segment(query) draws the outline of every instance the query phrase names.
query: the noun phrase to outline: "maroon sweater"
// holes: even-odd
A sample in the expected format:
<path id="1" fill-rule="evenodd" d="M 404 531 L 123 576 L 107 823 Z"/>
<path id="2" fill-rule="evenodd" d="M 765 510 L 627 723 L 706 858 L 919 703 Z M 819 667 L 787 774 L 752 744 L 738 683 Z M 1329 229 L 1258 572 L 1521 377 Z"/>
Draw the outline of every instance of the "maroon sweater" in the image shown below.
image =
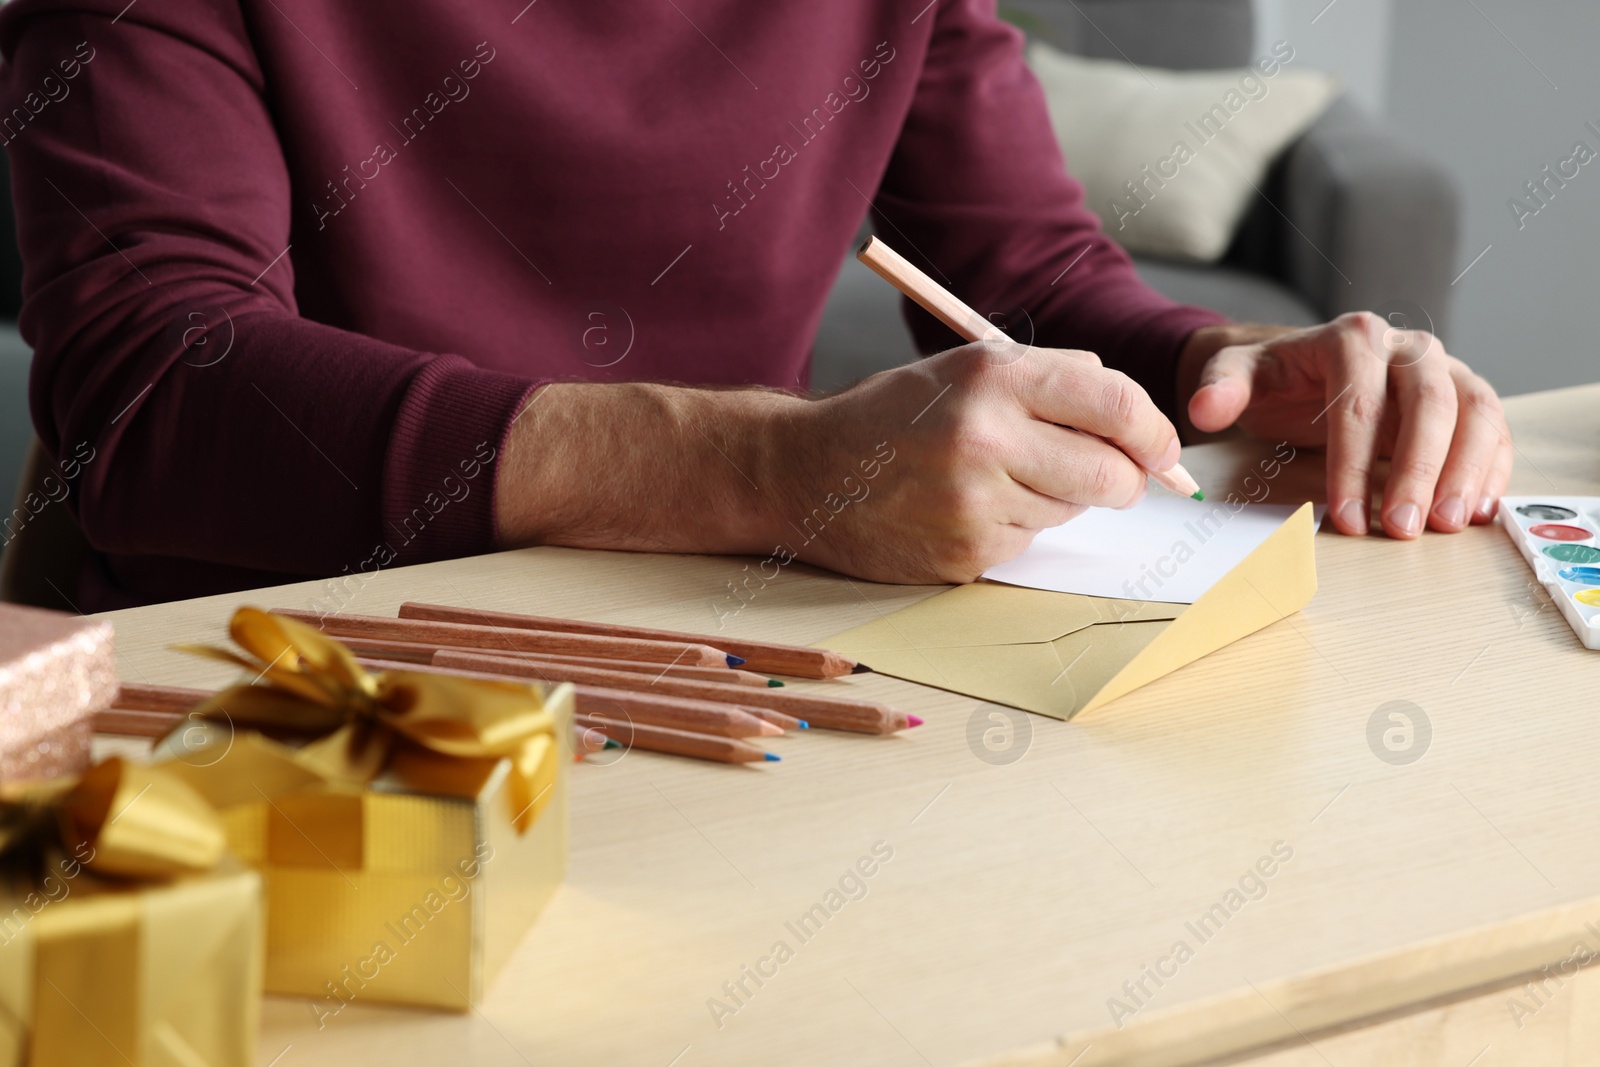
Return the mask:
<path id="1" fill-rule="evenodd" d="M 69 502 L 99 555 L 79 592 L 86 610 L 494 550 L 494 461 L 511 420 L 539 383 L 568 378 L 806 387 L 810 345 L 832 280 L 872 202 L 878 231 L 979 310 L 1012 312 L 1037 344 L 1088 348 L 1138 378 L 1170 411 L 1175 359 L 1185 335 L 1218 316 L 1174 305 L 1144 287 L 1067 177 L 1017 32 L 996 20 L 993 0 L 818 0 L 801 4 L 719 0 L 348 4 L 317 0 L 14 0 L 0 12 L 0 134 L 10 155 L 26 278 L 21 330 L 36 352 L 31 386 L 34 421 L 51 454 L 85 457 Z M 955 339 L 918 310 L 911 319 L 920 346 L 933 351 Z"/>

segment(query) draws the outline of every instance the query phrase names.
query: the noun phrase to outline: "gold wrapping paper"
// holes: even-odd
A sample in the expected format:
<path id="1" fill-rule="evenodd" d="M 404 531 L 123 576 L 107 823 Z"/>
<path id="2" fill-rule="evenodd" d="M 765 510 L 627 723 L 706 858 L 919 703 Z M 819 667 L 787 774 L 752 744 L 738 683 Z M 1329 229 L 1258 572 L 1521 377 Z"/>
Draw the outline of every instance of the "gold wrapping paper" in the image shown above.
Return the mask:
<path id="1" fill-rule="evenodd" d="M 197 710 L 204 722 L 168 737 L 158 750 L 169 768 L 221 810 L 230 847 L 264 874 L 267 920 L 265 987 L 269 992 L 307 996 L 318 1025 L 329 1025 L 350 1003 L 389 1002 L 467 1011 L 472 1006 L 564 878 L 567 849 L 566 764 L 570 762 L 572 689 L 517 683 L 480 683 L 407 672 L 367 675 L 338 643 L 294 621 L 241 608 L 231 632 L 253 659 L 211 651 L 260 673 L 267 683 L 228 689 Z M 287 745 L 246 726 L 313 740 Z"/>
<path id="2" fill-rule="evenodd" d="M 563 748 L 553 749 L 542 777 L 540 813 L 525 832 L 518 832 L 507 796 L 511 760 L 475 761 L 475 781 L 461 784 L 465 795 L 432 795 L 406 791 L 386 775 L 362 790 L 322 780 L 296 760 L 296 751 L 254 732 L 233 733 L 213 723 L 174 760 L 162 763 L 220 806 L 231 849 L 264 875 L 267 922 L 266 991 L 312 997 L 311 1011 L 323 1026 L 352 1002 L 388 1002 L 464 1010 L 479 1002 L 487 985 L 556 890 L 566 871 L 568 813 Z M 560 722 L 571 723 L 570 689 L 552 698 Z"/>
<path id="3" fill-rule="evenodd" d="M 124 1063 L 138 1067 L 247 1067 L 254 1059 L 262 960 L 261 878 L 257 873 L 223 854 L 224 834 L 217 817 L 193 791 L 164 773 L 111 760 L 95 767 L 78 782 L 11 790 L 0 806 L 0 840 L 12 885 L 0 894 L 0 1063 L 10 1067 Z M 19 884 L 33 862 L 44 863 L 30 884 Z"/>

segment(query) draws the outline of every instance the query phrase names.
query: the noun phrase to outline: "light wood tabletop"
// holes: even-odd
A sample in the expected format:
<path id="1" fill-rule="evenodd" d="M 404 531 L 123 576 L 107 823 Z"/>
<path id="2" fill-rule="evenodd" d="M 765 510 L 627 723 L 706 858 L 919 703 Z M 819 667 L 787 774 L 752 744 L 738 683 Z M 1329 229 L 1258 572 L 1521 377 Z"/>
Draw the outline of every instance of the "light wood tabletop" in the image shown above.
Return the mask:
<path id="1" fill-rule="evenodd" d="M 631 751 L 612 764 L 574 766 L 569 880 L 474 1013 L 458 1016 L 358 1004 L 319 1027 L 305 1000 L 267 998 L 261 1064 L 613 1064 L 649 1067 L 784 1063 L 1091 1065 L 1235 1062 L 1288 1065 L 1587 1063 L 1600 1053 L 1600 988 L 1560 962 L 1600 952 L 1600 700 L 1600 658 L 1581 647 L 1498 525 L 1410 542 L 1318 535 L 1319 592 L 1309 608 L 1070 724 L 872 674 L 812 686 L 882 699 L 928 719 L 926 727 L 884 738 L 815 731 L 774 739 L 782 763 L 727 767 Z M 730 615 L 747 560 L 535 549 L 394 570 L 345 584 L 336 601 L 320 582 L 111 613 L 125 680 L 215 686 L 231 679 L 227 668 L 169 651 L 172 642 L 217 642 L 236 605 L 333 607 L 389 615 L 406 599 L 713 631 L 810 643 L 940 591 L 873 585 L 794 564 Z M 1520 397 L 1508 402 L 1519 453 L 1513 493 L 1600 493 L 1600 386 Z M 1183 462 L 1213 494 L 1252 460 L 1251 446 L 1224 444 L 1187 449 Z M 1302 452 L 1267 487 L 1270 502 L 1298 503 L 1320 486 L 1322 456 Z M 1391 701 L 1412 720 L 1411 749 L 1369 740 L 1369 723 Z"/>

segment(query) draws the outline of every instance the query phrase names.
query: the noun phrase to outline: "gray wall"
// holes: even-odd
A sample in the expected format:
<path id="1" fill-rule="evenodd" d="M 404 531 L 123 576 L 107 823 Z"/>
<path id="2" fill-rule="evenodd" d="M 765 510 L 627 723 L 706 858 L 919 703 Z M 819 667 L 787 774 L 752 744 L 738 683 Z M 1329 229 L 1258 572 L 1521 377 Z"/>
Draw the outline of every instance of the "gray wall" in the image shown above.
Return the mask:
<path id="1" fill-rule="evenodd" d="M 1600 380 L 1596 308 L 1600 306 L 1600 157 L 1585 166 L 1520 228 L 1506 202 L 1549 166 L 1568 158 L 1577 139 L 1600 153 L 1600 134 L 1585 128 L 1587 121 L 1600 128 L 1600 5 L 1591 0 L 1338 0 L 1323 12 L 1327 0 L 1258 0 L 1259 37 L 1290 39 L 1303 63 L 1337 71 L 1346 77 L 1356 98 L 1384 113 L 1393 125 L 1448 165 L 1463 189 L 1463 228 L 1453 318 L 1446 344 L 1509 394 Z"/>
<path id="2" fill-rule="evenodd" d="M 1371 113 L 1383 114 L 1389 76 L 1393 0 L 1288 0 L 1255 0 L 1256 56 L 1266 53 L 1278 40 L 1288 40 L 1296 49 L 1295 66 L 1336 70 L 1344 81 L 1347 94 Z"/>

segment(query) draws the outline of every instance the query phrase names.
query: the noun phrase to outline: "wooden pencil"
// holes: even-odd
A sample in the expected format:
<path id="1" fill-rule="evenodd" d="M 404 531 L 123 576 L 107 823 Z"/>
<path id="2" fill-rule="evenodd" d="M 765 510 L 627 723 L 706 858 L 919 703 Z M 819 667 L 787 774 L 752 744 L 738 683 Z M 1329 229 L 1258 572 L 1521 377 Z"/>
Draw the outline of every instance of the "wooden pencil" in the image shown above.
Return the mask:
<path id="1" fill-rule="evenodd" d="M 684 756 L 731 763 L 777 761 L 780 757 L 737 739 L 663 727 L 639 720 L 636 706 L 631 720 L 617 713 L 607 714 L 610 707 L 621 713 L 622 704 L 600 704 L 600 714 L 575 716 L 574 751 L 578 757 L 603 750 L 609 743 Z M 97 733 L 150 738 L 163 737 L 182 721 L 188 708 L 196 706 L 211 694 L 205 690 L 139 686 L 146 703 L 182 704 L 153 711 L 119 707 L 95 714 L 92 727 Z M 151 689 L 163 691 L 152 699 Z"/>
<path id="2" fill-rule="evenodd" d="M 664 693 L 651 693 L 589 685 L 575 685 L 575 710 L 582 714 L 606 714 L 614 718 L 632 718 L 638 721 L 671 728 L 738 738 L 782 735 L 782 728 L 759 717 L 747 709 L 712 701 L 686 698 Z M 425 666 L 356 657 L 359 663 L 371 670 L 408 670 L 503 681 L 516 677 L 528 677 L 501 671 L 491 671 L 435 665 Z M 625 672 L 614 672 L 628 679 L 643 677 Z M 741 689 L 742 692 L 760 692 L 753 689 Z M 502 663 L 516 662 L 501 658 Z"/>
<path id="3" fill-rule="evenodd" d="M 641 723 L 633 723 L 580 714 L 576 719 L 581 724 L 603 730 L 624 746 L 670 754 L 730 763 L 777 761 L 782 757 L 736 739 L 706 735 Z"/>
<path id="4" fill-rule="evenodd" d="M 739 666 L 745 661 L 719 648 L 684 640 L 659 640 L 535 630 L 523 627 L 502 627 L 446 621 L 339 614 L 325 614 L 295 609 L 273 609 L 273 613 L 303 621 L 334 637 L 368 637 L 447 646 L 585 656 L 599 658 L 709 666 Z"/>
<path id="5" fill-rule="evenodd" d="M 557 655 L 509 650 L 500 650 L 492 653 L 535 662 L 561 663 L 667 676 L 767 688 L 781 687 L 783 683 L 756 673 L 737 668 L 693 666 L 579 656 Z M 431 662 L 433 653 L 447 646 L 418 642 L 358 637 L 341 637 L 340 642 L 355 652 L 389 660 L 425 664 Z M 465 646 L 453 646 L 454 651 L 486 651 Z"/>
<path id="6" fill-rule="evenodd" d="M 860 669 L 855 661 L 828 650 L 770 642 L 747 640 L 725 635 L 716 636 L 682 633 L 652 628 L 576 620 L 412 602 L 406 602 L 398 609 L 401 618 L 452 622 L 642 640 L 691 642 L 719 648 L 743 659 L 745 668 L 752 671 L 816 679 L 842 676 Z"/>
<path id="7" fill-rule="evenodd" d="M 652 679 L 643 675 L 585 667 L 534 666 L 514 659 L 480 653 L 442 650 L 434 655 L 434 665 L 516 677 L 539 677 L 613 689 L 644 691 L 691 699 L 724 702 L 774 710 L 806 721 L 812 726 L 878 734 L 885 734 L 920 725 L 923 720 L 876 702 L 818 696 L 789 689 L 755 689 L 673 678 Z"/>
<path id="8" fill-rule="evenodd" d="M 969 342 L 1010 341 L 1006 334 L 876 237 L 867 238 L 857 253 L 857 259 Z M 1199 486 L 1180 463 L 1163 472 L 1148 472 L 1150 478 L 1171 491 L 1199 500 L 1205 498 Z"/>
<path id="9" fill-rule="evenodd" d="M 178 710 L 141 710 L 115 708 L 95 713 L 92 720 L 93 733 L 133 737 L 158 738 L 166 735 L 185 718 L 185 712 Z"/>
<path id="10" fill-rule="evenodd" d="M 94 714 L 91 727 L 95 733 L 132 737 L 159 738 L 166 735 L 186 717 L 185 711 L 155 711 L 114 708 Z M 585 755 L 603 751 L 609 744 L 618 747 L 601 728 L 589 726 L 574 726 L 573 747 L 575 758 L 581 760 Z M 197 690 L 195 705 L 208 694 Z"/>
<path id="11" fill-rule="evenodd" d="M 778 726 L 785 731 L 809 729 L 809 722 L 771 709 L 759 708 L 745 708 L 752 714 L 756 715 L 766 721 Z"/>
<path id="12" fill-rule="evenodd" d="M 608 735 L 601 729 L 593 726 L 575 725 L 574 730 L 574 750 L 581 759 L 582 755 L 603 751 L 607 747 Z"/>
<path id="13" fill-rule="evenodd" d="M 122 682 L 118 694 L 112 706 L 117 709 L 147 711 L 186 711 L 197 705 L 212 694 L 205 690 L 183 687 Z"/>

